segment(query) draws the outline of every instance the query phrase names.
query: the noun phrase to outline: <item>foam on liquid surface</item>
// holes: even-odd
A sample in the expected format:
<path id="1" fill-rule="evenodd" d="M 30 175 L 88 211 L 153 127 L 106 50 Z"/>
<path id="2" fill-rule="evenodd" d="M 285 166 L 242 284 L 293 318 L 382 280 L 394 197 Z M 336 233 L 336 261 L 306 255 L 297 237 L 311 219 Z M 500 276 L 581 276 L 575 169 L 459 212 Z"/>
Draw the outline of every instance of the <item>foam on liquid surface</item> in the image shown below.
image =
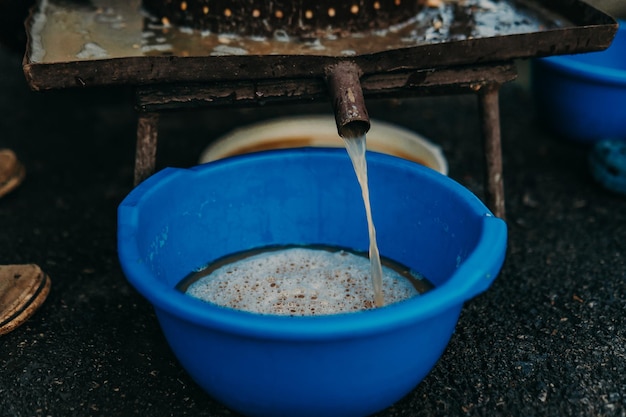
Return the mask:
<path id="1" fill-rule="evenodd" d="M 367 258 L 345 251 L 332 252 L 327 250 L 304 248 L 290 248 L 261 253 L 221 266 L 191 284 L 186 290 L 187 294 L 205 301 L 226 307 L 257 313 L 279 315 L 326 315 L 370 309 L 375 307 L 370 275 L 370 263 Z M 419 293 L 409 280 L 390 268 L 383 265 L 383 284 L 386 304 L 392 304 L 415 296 Z"/>

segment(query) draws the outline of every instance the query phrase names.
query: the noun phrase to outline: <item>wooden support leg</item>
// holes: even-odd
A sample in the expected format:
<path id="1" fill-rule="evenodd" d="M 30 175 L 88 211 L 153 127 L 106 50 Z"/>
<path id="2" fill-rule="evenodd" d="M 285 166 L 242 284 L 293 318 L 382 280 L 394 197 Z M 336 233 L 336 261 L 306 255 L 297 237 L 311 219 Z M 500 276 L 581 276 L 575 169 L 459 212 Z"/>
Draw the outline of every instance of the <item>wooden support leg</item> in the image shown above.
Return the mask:
<path id="1" fill-rule="evenodd" d="M 496 216 L 505 220 L 505 201 L 502 171 L 502 160 L 501 137 L 499 106 L 499 92 L 500 84 L 488 85 L 479 91 L 479 106 L 481 114 L 483 136 L 484 140 L 484 150 L 486 169 L 486 182 L 485 184 L 487 204 Z"/>
<path id="2" fill-rule="evenodd" d="M 137 136 L 135 162 L 134 177 L 134 185 L 137 185 L 155 172 L 156 156 L 158 133 L 158 122 L 159 118 L 157 113 L 140 113 L 138 120 Z"/>

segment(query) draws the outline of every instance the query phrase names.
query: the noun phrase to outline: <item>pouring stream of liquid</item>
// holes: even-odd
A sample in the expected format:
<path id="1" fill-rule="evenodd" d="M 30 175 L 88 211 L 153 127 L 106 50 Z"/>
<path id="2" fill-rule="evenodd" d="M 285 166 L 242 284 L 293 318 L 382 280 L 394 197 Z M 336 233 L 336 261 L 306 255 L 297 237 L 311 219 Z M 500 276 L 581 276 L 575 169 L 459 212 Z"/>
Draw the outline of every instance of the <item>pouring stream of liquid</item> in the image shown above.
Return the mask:
<path id="1" fill-rule="evenodd" d="M 350 157 L 358 180 L 361 187 L 363 200 L 366 212 L 368 225 L 369 241 L 369 252 L 371 276 L 374 293 L 374 302 L 377 307 L 382 307 L 384 304 L 384 297 L 382 289 L 382 267 L 376 239 L 376 233 L 372 216 L 369 195 L 369 191 L 367 169 L 365 154 L 366 150 L 366 134 L 353 138 L 343 138 L 346 149 Z"/>

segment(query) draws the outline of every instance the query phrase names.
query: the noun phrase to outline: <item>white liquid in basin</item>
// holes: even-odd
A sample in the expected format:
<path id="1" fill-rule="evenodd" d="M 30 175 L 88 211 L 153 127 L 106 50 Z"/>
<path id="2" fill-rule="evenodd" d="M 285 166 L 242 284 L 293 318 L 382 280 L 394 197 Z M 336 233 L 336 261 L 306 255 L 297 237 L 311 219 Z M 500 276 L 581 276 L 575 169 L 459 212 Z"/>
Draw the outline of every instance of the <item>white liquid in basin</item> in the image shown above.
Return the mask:
<path id="1" fill-rule="evenodd" d="M 374 308 L 373 293 L 370 278 L 370 263 L 367 258 L 347 251 L 297 247 L 293 248 L 258 251 L 236 260 L 228 259 L 218 265 L 214 265 L 189 277 L 186 281 L 191 283 L 184 291 L 189 295 L 211 303 L 240 310 L 264 314 L 301 316 L 306 315 L 325 315 L 358 311 Z M 428 282 L 417 278 L 407 279 L 407 273 L 401 273 L 391 267 L 383 266 L 381 284 L 386 296 L 386 304 L 396 303 L 418 295 L 431 287 Z"/>

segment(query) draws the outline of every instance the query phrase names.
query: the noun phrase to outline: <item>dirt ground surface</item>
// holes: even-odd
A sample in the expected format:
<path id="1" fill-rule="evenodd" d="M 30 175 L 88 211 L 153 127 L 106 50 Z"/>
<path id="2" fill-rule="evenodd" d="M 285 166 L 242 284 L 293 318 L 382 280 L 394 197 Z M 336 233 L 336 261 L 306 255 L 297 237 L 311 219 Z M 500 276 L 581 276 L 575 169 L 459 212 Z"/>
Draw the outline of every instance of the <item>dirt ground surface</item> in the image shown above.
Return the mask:
<path id="1" fill-rule="evenodd" d="M 27 179 L 18 189 L 0 200 L 0 264 L 37 263 L 52 277 L 52 290 L 46 302 L 27 323 L 0 339 L 0 416 L 235 416 L 203 392 L 178 364 L 160 331 L 151 306 L 127 283 L 118 262 L 116 248 L 116 207 L 132 188 L 136 120 L 132 91 L 126 88 L 32 92 L 25 83 L 19 55 L 0 51 L 0 147 L 13 148 L 27 168 Z M 509 247 L 503 271 L 488 291 L 467 303 L 448 348 L 431 373 L 411 393 L 377 417 L 418 416 L 626 416 L 626 197 L 603 190 L 590 176 L 587 165 L 588 148 L 552 135 L 538 122 L 531 95 L 523 81 L 504 85 L 501 96 L 502 127 Z M 482 197 L 484 172 L 477 102 L 474 96 L 449 96 L 367 102 L 372 117 L 412 129 L 442 146 L 450 167 L 450 176 Z M 235 127 L 280 115 L 331 112 L 329 102 L 248 109 L 215 109 L 165 115 L 161 121 L 157 169 L 167 166 L 193 166 L 207 143 Z"/>

